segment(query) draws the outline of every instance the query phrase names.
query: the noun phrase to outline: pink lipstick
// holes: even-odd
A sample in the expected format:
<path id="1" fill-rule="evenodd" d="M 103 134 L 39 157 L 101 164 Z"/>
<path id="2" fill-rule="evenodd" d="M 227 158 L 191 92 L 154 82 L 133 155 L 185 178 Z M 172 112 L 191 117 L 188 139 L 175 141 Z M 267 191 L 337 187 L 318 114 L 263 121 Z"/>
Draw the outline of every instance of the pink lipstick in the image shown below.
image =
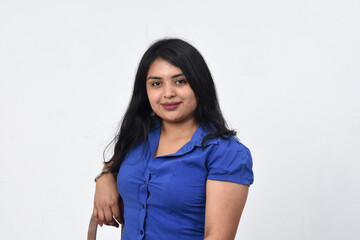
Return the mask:
<path id="1" fill-rule="evenodd" d="M 165 109 L 169 111 L 171 110 L 175 110 L 181 103 L 182 102 L 170 102 L 166 103 L 162 104 L 162 105 Z"/>

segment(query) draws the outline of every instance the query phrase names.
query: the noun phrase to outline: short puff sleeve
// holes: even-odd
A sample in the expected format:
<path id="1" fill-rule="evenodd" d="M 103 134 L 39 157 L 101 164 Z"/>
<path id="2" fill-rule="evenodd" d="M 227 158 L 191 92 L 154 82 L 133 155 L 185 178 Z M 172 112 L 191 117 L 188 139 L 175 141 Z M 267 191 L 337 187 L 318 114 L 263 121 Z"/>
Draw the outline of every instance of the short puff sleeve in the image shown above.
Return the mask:
<path id="1" fill-rule="evenodd" d="M 248 148 L 237 140 L 234 136 L 229 139 L 225 140 L 221 139 L 218 144 L 214 146 L 212 153 L 208 156 L 207 163 L 206 163 L 208 171 L 207 179 L 214 180 L 224 181 L 228 181 L 238 183 L 245 185 L 250 185 L 254 182 L 254 177 L 252 167 L 252 157 L 250 152 Z"/>

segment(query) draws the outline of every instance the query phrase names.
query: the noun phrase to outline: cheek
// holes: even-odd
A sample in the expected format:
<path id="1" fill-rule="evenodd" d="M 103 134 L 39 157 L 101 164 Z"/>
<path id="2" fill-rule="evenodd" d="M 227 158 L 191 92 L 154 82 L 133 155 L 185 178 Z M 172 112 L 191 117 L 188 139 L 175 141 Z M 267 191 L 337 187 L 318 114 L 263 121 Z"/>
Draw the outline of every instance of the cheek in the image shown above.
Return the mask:
<path id="1" fill-rule="evenodd" d="M 196 97 L 192 91 L 190 93 L 189 90 L 186 94 L 186 99 L 188 99 L 188 103 L 191 107 L 195 109 L 197 106 L 197 101 Z"/>
<path id="2" fill-rule="evenodd" d="M 158 103 L 159 99 L 159 95 L 157 91 L 152 90 L 148 90 L 147 93 L 150 104 L 151 105 L 153 106 L 154 104 Z"/>
<path id="3" fill-rule="evenodd" d="M 195 110 L 197 107 L 197 101 L 196 97 L 194 97 L 191 103 L 194 111 L 195 111 Z"/>

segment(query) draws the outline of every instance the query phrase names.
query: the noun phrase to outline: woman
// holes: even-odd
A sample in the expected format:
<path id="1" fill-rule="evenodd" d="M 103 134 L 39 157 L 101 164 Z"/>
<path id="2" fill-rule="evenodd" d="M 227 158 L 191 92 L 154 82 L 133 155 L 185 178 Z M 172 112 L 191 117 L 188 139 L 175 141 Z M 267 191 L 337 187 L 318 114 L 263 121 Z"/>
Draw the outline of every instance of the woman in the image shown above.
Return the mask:
<path id="1" fill-rule="evenodd" d="M 102 173 L 97 178 L 93 215 L 99 224 L 118 226 L 114 218 L 123 224 L 122 240 L 145 239 L 192 239 L 234 239 L 242 211 L 246 201 L 249 185 L 253 183 L 252 159 L 248 148 L 238 141 L 233 130 L 229 130 L 220 110 L 213 80 L 204 59 L 194 47 L 181 39 L 163 39 L 154 43 L 145 53 L 140 62 L 136 75 L 132 97 L 115 141 L 114 155 L 105 165 Z"/>

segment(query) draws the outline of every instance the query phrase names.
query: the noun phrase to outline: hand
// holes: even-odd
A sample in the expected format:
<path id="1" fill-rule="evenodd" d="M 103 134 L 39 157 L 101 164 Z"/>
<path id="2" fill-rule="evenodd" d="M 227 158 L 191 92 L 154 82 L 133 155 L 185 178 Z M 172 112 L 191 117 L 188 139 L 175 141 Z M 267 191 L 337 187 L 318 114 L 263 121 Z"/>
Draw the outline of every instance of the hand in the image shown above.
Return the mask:
<path id="1" fill-rule="evenodd" d="M 96 187 L 94 199 L 94 204 L 93 215 L 97 223 L 98 223 L 102 228 L 103 224 L 112 226 L 119 227 L 118 221 L 120 224 L 124 224 L 123 211 L 123 203 L 118 191 L 114 175 L 110 173 L 101 176 L 96 182 Z M 117 221 L 116 223 L 115 218 Z"/>

